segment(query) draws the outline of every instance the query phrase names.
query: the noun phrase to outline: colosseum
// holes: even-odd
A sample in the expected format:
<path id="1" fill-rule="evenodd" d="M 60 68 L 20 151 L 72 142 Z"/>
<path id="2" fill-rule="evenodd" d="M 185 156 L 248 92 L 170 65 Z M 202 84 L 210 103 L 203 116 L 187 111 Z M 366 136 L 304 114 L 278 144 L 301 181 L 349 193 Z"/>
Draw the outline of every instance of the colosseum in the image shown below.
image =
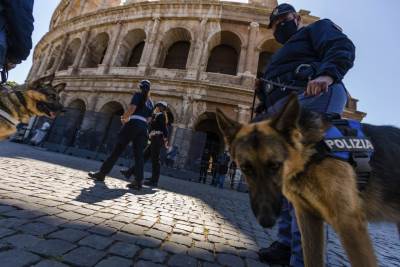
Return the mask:
<path id="1" fill-rule="evenodd" d="M 35 47 L 33 65 L 27 80 L 31 81 L 55 72 L 56 83 L 66 83 L 66 89 L 62 94 L 62 102 L 68 110 L 53 123 L 46 145 L 51 149 L 76 155 L 102 160 L 114 143 L 120 124 L 119 117 L 127 107 L 139 80 L 148 78 L 152 83 L 152 100 L 166 100 L 169 104 L 169 110 L 173 123 L 171 127 L 170 142 L 179 148 L 179 157 L 176 164 L 182 167 L 192 168 L 206 148 L 214 155 L 225 148 L 217 126 L 213 112 L 218 107 L 237 120 L 243 122 L 249 121 L 253 97 L 253 85 L 271 56 L 279 47 L 267 26 L 269 14 L 277 4 L 277 0 L 250 0 L 246 3 L 212 0 L 62 0 L 54 12 L 48 32 Z M 347 105 L 346 116 L 361 119 L 365 114 L 356 110 L 357 101 L 353 99 Z M 310 23 L 318 19 L 308 11 L 300 10 L 304 23 Z"/>

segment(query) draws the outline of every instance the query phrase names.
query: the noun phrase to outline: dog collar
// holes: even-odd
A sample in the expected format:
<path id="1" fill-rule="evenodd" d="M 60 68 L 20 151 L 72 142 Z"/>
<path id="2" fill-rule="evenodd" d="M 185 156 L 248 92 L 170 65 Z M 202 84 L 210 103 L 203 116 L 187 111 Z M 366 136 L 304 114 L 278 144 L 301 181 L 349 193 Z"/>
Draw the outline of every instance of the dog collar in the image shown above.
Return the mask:
<path id="1" fill-rule="evenodd" d="M 20 123 L 19 122 L 19 121 L 15 119 L 8 113 L 3 110 L 0 109 L 0 117 L 2 117 L 11 123 L 15 126 Z"/>

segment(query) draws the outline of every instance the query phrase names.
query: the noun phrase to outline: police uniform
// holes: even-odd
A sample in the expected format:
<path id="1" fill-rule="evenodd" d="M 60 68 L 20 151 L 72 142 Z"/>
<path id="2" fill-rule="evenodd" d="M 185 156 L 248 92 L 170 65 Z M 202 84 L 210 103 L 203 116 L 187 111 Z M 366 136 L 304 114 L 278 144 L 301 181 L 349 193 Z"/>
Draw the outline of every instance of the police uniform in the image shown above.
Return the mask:
<path id="1" fill-rule="evenodd" d="M 152 164 L 152 176 L 148 182 L 156 186 L 158 183 L 160 175 L 160 153 L 161 149 L 164 145 L 164 139 L 168 138 L 168 130 L 166 122 L 166 118 L 164 112 L 154 113 L 151 121 L 149 130 L 150 134 L 149 134 L 151 142 L 146 148 L 144 152 L 144 163 L 151 158 Z M 126 176 L 130 176 L 135 173 L 135 169 L 136 164 L 125 172 L 121 172 Z"/>
<path id="2" fill-rule="evenodd" d="M 297 30 L 272 57 L 264 72 L 260 86 L 256 92 L 260 103 L 258 111 L 270 116 L 279 112 L 286 102 L 288 95 L 294 91 L 298 94 L 299 103 L 304 108 L 325 114 L 330 113 L 342 114 L 346 103 L 348 94 L 342 82 L 343 77 L 353 65 L 355 57 L 355 47 L 338 26 L 328 19 L 322 19 Z M 301 245 L 301 238 L 293 208 L 289 202 L 285 199 L 278 226 L 278 242 L 291 249 L 290 266 L 304 266 Z M 309 81 L 320 76 L 330 76 L 333 80 L 333 84 L 329 86 L 328 91 L 316 96 L 305 96 L 304 91 Z M 287 4 L 282 4 L 275 8 L 270 17 L 270 25 L 280 17 L 289 12 L 295 12 L 294 8 Z M 268 256 L 273 258 L 273 252 Z M 260 258 L 264 258 L 261 251 Z M 288 23 L 284 21 L 277 24 Z M 298 88 L 305 88 L 299 91 Z"/>
<path id="3" fill-rule="evenodd" d="M 104 180 L 105 175 L 109 173 L 120 156 L 128 144 L 132 141 L 135 164 L 135 172 L 136 184 L 140 186 L 143 179 L 143 172 L 144 159 L 143 152 L 148 140 L 148 118 L 150 118 L 154 107 L 152 102 L 149 98 L 144 103 L 144 95 L 142 92 L 133 94 L 131 104 L 137 106 L 134 112 L 131 116 L 128 122 L 123 125 L 118 135 L 116 144 L 111 154 L 104 162 L 101 167 L 99 172 L 95 173 L 89 173 L 89 176 L 97 180 Z"/>

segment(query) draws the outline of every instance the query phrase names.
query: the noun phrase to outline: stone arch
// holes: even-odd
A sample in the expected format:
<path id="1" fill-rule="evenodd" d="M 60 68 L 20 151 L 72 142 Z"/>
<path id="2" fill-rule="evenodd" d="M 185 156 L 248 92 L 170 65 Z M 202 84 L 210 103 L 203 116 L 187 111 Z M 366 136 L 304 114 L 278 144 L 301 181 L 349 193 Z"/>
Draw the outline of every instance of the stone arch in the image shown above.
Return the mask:
<path id="1" fill-rule="evenodd" d="M 65 95 L 65 101 L 63 102 L 63 106 L 67 107 L 71 107 L 71 106 L 75 107 L 79 107 L 84 106 L 84 110 L 88 109 L 88 102 L 86 98 L 84 97 L 75 96 Z"/>
<path id="2" fill-rule="evenodd" d="M 236 75 L 238 67 L 239 60 L 242 44 L 240 37 L 236 34 L 230 31 L 223 31 L 216 33 L 209 39 L 208 44 L 208 60 L 206 72 L 210 72 L 223 73 L 223 74 Z"/>
<path id="3" fill-rule="evenodd" d="M 80 38 L 76 38 L 70 42 L 65 52 L 62 63 L 61 64 L 59 70 L 64 70 L 68 69 L 69 66 L 72 66 L 76 58 L 76 56 L 81 45 L 81 40 Z"/>
<path id="4" fill-rule="evenodd" d="M 54 67 L 57 58 L 60 56 L 61 52 L 61 45 L 59 45 L 55 47 L 55 48 L 52 52 L 51 56 L 46 67 L 46 71 L 48 71 L 54 68 L 55 66 Z"/>
<path id="5" fill-rule="evenodd" d="M 133 29 L 128 32 L 124 38 L 119 48 L 118 54 L 115 62 L 115 66 L 132 67 L 136 67 L 140 62 L 144 47 L 145 43 L 146 35 L 145 31 L 141 29 Z"/>
<path id="6" fill-rule="evenodd" d="M 104 113 L 115 115 L 119 115 L 120 116 L 123 114 L 124 110 L 123 105 L 120 103 L 116 101 L 110 101 L 105 104 L 100 108 L 99 112 Z"/>
<path id="7" fill-rule="evenodd" d="M 75 99 L 69 103 L 67 107 L 70 108 L 76 109 L 81 111 L 85 111 L 86 109 L 86 105 L 84 101 L 84 100 L 77 98 Z"/>
<path id="8" fill-rule="evenodd" d="M 270 39 L 265 40 L 259 45 L 257 49 L 259 52 L 258 56 L 258 60 L 257 77 L 259 77 L 263 74 L 264 70 L 271 58 L 274 53 L 279 49 L 280 45 L 273 39 L 269 38 Z"/>
<path id="9" fill-rule="evenodd" d="M 90 42 L 85 57 L 82 67 L 85 68 L 97 68 L 99 64 L 103 64 L 102 63 L 106 54 L 109 43 L 110 38 L 108 34 L 105 32 L 104 32 L 97 34 Z"/>
<path id="10" fill-rule="evenodd" d="M 161 42 L 160 49 L 159 60 L 157 66 L 161 67 L 173 69 L 186 69 L 192 38 L 190 31 L 182 27 L 169 29 L 164 35 Z"/>
<path id="11" fill-rule="evenodd" d="M 120 117 L 124 112 L 123 105 L 116 101 L 111 101 L 104 104 L 100 109 L 98 115 L 97 123 L 98 127 L 97 131 L 99 132 L 99 136 L 103 136 L 100 141 L 99 152 L 106 153 L 107 155 L 111 151 L 114 146 L 117 139 L 118 132 L 122 125 Z"/>
<path id="12" fill-rule="evenodd" d="M 193 133 L 192 138 L 190 143 L 189 154 L 190 161 L 194 161 L 199 164 L 198 160 L 202 159 L 202 160 L 206 159 L 207 161 L 211 159 L 214 162 L 217 157 L 224 149 L 224 140 L 222 135 L 219 130 L 217 122 L 215 113 L 206 111 L 201 114 L 197 117 L 196 121 L 193 127 Z"/>

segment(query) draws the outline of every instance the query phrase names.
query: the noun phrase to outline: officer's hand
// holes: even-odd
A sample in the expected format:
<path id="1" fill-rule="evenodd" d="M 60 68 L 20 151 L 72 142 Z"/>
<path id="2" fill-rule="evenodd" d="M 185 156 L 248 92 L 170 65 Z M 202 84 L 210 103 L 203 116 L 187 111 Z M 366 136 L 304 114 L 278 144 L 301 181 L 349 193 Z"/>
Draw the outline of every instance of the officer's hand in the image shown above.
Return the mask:
<path id="1" fill-rule="evenodd" d="M 121 116 L 121 120 L 122 124 L 124 124 L 128 122 L 129 120 L 130 119 L 123 116 Z"/>
<path id="2" fill-rule="evenodd" d="M 323 92 L 327 92 L 328 91 L 328 87 L 333 83 L 333 79 L 329 76 L 320 76 L 310 81 L 309 80 L 305 94 L 307 96 L 316 96 Z"/>

